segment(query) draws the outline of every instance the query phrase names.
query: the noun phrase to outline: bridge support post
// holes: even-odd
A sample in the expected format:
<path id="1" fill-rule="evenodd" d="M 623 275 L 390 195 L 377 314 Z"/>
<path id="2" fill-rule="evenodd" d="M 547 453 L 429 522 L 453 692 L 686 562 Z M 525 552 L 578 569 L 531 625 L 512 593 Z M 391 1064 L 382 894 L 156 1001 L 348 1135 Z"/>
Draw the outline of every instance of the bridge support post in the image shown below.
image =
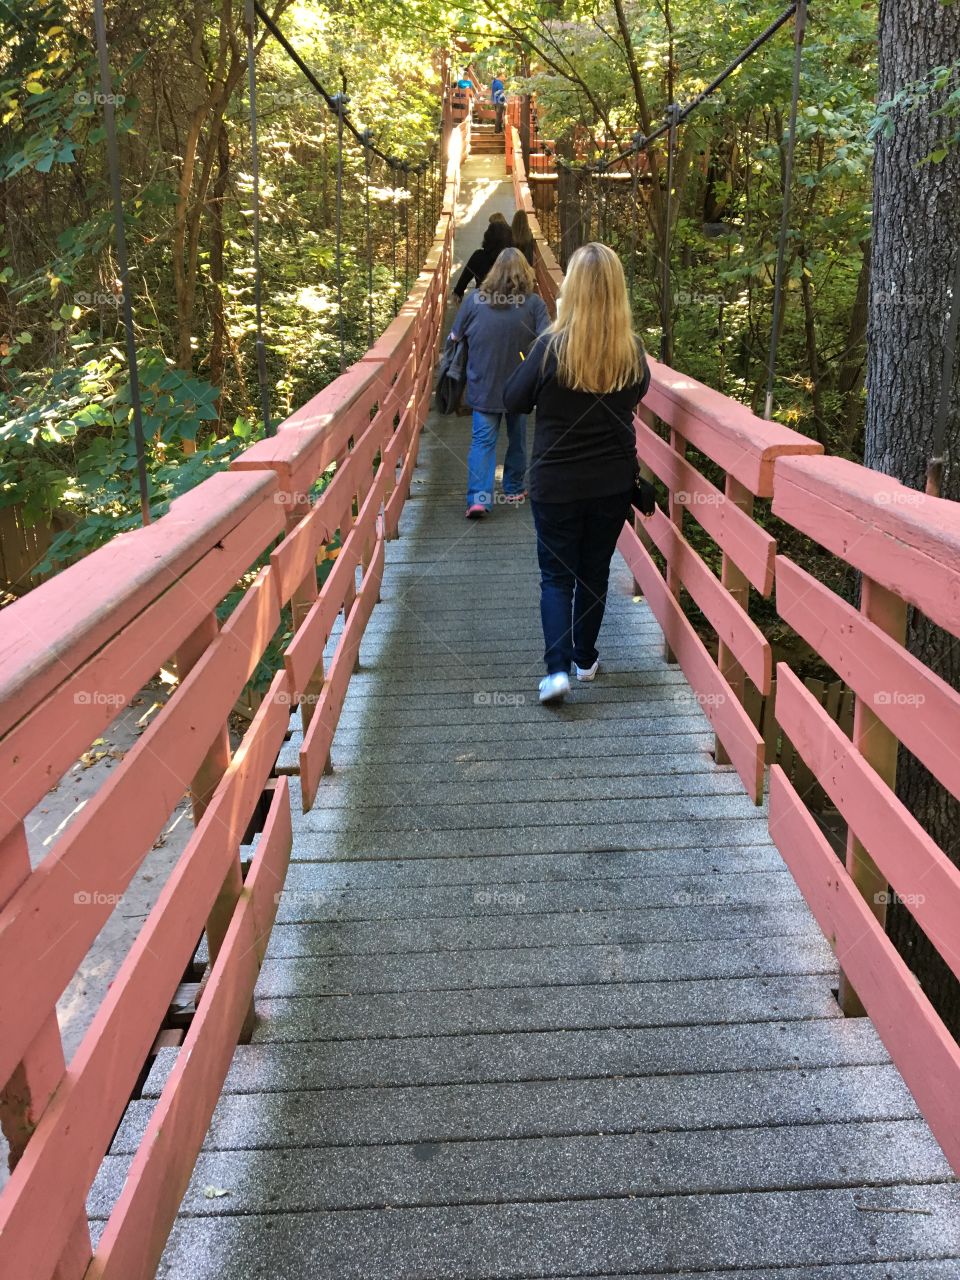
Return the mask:
<path id="1" fill-rule="evenodd" d="M 191 783 L 192 810 L 195 826 L 200 822 L 219 783 L 231 762 L 231 754 L 228 725 L 224 723 L 216 735 Z M 210 971 L 223 943 L 243 887 L 243 874 L 238 845 L 231 860 L 230 867 L 218 893 L 206 923 Z M 219 634 L 220 625 L 215 610 L 190 634 L 177 651 L 176 660 L 178 677 L 182 680 L 196 664 Z M 241 1033 L 241 1042 L 247 1042 L 252 1034 L 255 1018 L 252 1002 L 246 1015 Z M 195 1000 L 199 1003 L 202 997 L 203 986 L 203 982 Z"/>
<path id="2" fill-rule="evenodd" d="M 689 496 L 680 491 L 670 490 L 668 502 L 668 517 L 678 531 L 682 533 L 684 508 L 687 504 Z M 666 581 L 668 590 L 677 600 L 680 596 L 681 581 L 678 571 L 668 563 L 666 570 Z M 677 431 L 671 428 L 670 433 L 670 446 L 683 458 L 686 454 L 686 441 Z M 663 652 L 664 661 L 671 664 L 676 662 L 676 658 L 668 642 L 664 639 Z"/>
<path id="3" fill-rule="evenodd" d="M 879 719 L 873 710 L 861 697 L 856 697 L 854 711 L 853 746 L 891 790 L 895 790 L 899 742 L 897 738 Z M 901 646 L 906 642 L 907 605 L 900 597 L 866 576 L 862 576 L 860 612 Z M 874 915 L 881 923 L 885 922 L 889 886 L 887 881 L 859 840 L 848 831 L 846 851 L 846 867 L 852 879 Z M 864 1016 L 866 1011 L 860 998 L 845 974 L 840 972 L 839 1003 L 846 1016 Z"/>
<path id="4" fill-rule="evenodd" d="M 722 556 L 721 582 L 731 596 L 745 612 L 749 611 L 750 582 L 725 551 Z M 718 668 L 740 703 L 744 704 L 745 688 L 745 672 L 726 644 L 719 640 L 718 647 Z M 751 491 L 728 474 L 725 483 L 725 498 L 752 518 L 754 504 L 754 497 Z M 730 764 L 730 758 L 718 736 L 716 735 L 714 753 L 716 764 Z"/>
<path id="5" fill-rule="evenodd" d="M 11 1171 L 16 1167 L 42 1115 L 60 1083 L 66 1069 L 64 1053 L 56 1012 L 52 1010 L 9 1080 L 0 1083 L 0 1126 L 9 1146 L 8 1164 Z M 24 825 L 20 821 L 0 842 L 0 905 L 5 904 L 24 880 L 32 873 Z M 85 1213 L 80 1213 L 72 1229 L 51 1280 L 81 1280 L 92 1258 L 93 1250 Z"/>

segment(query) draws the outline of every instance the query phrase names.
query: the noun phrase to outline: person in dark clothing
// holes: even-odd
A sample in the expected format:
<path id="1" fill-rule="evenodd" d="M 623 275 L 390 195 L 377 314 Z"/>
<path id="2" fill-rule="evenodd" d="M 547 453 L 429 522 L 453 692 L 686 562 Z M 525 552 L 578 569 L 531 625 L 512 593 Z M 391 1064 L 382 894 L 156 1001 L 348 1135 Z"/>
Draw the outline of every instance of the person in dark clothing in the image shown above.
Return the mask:
<path id="1" fill-rule="evenodd" d="M 628 514 L 636 465 L 634 412 L 650 381 L 642 341 L 635 334 L 622 264 L 609 247 L 592 242 L 572 254 L 558 301 L 557 317 L 504 387 L 503 400 L 507 413 L 538 412 L 528 480 L 541 576 L 541 616 L 544 635 L 546 675 L 539 685 L 541 703 L 559 703 L 569 691 L 571 662 L 579 681 L 593 681 L 599 669 L 597 641 L 605 607 L 611 557 Z"/>
<path id="2" fill-rule="evenodd" d="M 513 246 L 522 252 L 530 265 L 533 266 L 535 253 L 534 240 L 527 213 L 519 208 L 515 213 L 511 225 L 511 230 Z"/>
<path id="3" fill-rule="evenodd" d="M 465 291 L 473 280 L 479 285 L 492 268 L 501 251 L 513 245 L 510 227 L 501 216 L 501 220 L 491 219 L 485 231 L 481 247 L 471 255 L 457 279 L 453 292 L 458 301 L 462 301 Z"/>
<path id="4" fill-rule="evenodd" d="M 550 320 L 544 302 L 536 293 L 533 272 L 518 251 L 510 247 L 502 252 L 478 289 L 469 296 L 457 316 L 450 335 L 455 339 L 467 339 L 467 379 L 466 398 L 473 411 L 473 438 L 468 460 L 467 495 L 467 518 L 483 518 L 492 507 L 498 437 L 501 418 L 505 416 L 508 441 L 503 473 L 504 496 L 515 501 L 525 498 L 526 446 L 526 419 L 523 413 L 504 413 L 503 387 Z"/>

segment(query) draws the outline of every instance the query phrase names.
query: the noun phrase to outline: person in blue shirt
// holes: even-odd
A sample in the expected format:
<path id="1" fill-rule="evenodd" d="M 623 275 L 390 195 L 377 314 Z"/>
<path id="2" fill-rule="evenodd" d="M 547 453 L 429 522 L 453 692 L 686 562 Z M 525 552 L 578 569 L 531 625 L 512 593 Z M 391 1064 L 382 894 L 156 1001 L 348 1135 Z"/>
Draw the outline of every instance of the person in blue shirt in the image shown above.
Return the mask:
<path id="1" fill-rule="evenodd" d="M 504 115 L 506 100 L 504 82 L 496 74 L 491 81 L 491 99 L 496 111 L 495 132 L 500 133 L 504 132 Z"/>

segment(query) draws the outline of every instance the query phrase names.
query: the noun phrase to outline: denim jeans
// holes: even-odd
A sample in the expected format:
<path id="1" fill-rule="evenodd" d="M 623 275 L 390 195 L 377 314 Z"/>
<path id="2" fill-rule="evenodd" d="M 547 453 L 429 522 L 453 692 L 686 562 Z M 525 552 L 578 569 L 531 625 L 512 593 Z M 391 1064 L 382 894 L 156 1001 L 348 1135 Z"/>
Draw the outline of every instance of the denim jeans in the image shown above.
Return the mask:
<path id="1" fill-rule="evenodd" d="M 541 577 L 541 615 L 545 644 L 544 660 L 548 674 L 569 673 L 572 660 L 581 668 L 590 668 L 599 656 L 596 643 L 604 613 L 611 560 L 619 536 L 630 509 L 630 493 L 566 502 L 531 502 L 537 535 L 537 548 Z"/>
<path id="2" fill-rule="evenodd" d="M 490 413 L 473 410 L 473 437 L 468 459 L 467 506 L 480 504 L 489 510 L 492 505 L 495 479 L 497 442 L 501 417 L 505 417 L 508 440 L 503 472 L 503 490 L 505 494 L 517 494 L 525 492 L 525 476 L 527 460 L 526 439 L 526 415 Z"/>

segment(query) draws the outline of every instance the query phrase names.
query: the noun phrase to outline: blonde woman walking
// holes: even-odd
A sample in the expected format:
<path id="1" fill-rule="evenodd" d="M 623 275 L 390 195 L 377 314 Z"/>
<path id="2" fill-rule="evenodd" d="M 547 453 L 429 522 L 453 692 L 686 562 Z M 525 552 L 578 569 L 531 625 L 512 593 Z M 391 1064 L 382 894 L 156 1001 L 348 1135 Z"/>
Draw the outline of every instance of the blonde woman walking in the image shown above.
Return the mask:
<path id="1" fill-rule="evenodd" d="M 610 562 L 630 506 L 636 464 L 633 414 L 648 385 L 649 373 L 642 344 L 634 332 L 623 267 L 613 250 L 593 242 L 572 254 L 558 301 L 557 319 L 539 339 L 504 389 L 503 400 L 507 413 L 525 414 L 538 409 L 529 478 L 541 579 L 541 616 L 544 635 L 546 675 L 539 685 L 541 703 L 561 702 L 570 690 L 571 663 L 579 681 L 593 681 L 600 667 L 597 640 L 605 608 Z"/>
<path id="2" fill-rule="evenodd" d="M 508 440 L 503 472 L 503 492 L 508 499 L 521 500 L 526 496 L 525 477 L 527 458 L 525 413 L 506 411 L 503 396 L 506 381 L 523 360 L 537 337 L 550 322 L 544 301 L 536 294 L 533 272 L 519 251 L 508 247 L 501 252 L 478 288 L 468 295 L 455 320 L 450 337 L 467 340 L 466 401 L 473 411 L 473 437 L 468 459 L 467 518 L 482 518 L 492 509 L 498 435 L 501 418 L 505 418 Z"/>

